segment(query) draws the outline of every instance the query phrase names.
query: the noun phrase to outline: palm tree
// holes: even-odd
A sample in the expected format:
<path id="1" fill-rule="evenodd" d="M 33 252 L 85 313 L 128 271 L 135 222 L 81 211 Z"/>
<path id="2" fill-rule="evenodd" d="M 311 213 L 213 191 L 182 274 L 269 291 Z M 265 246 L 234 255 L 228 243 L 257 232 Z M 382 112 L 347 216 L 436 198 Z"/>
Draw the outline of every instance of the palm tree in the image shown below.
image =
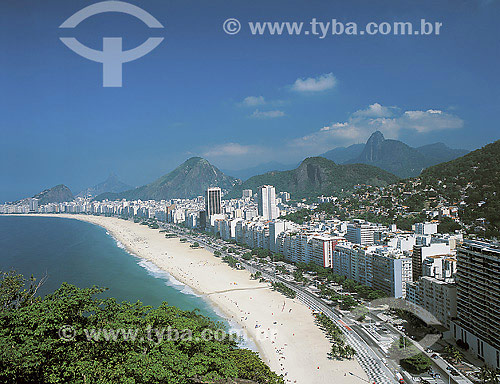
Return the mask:
<path id="1" fill-rule="evenodd" d="M 457 363 L 460 363 L 462 361 L 463 357 L 462 353 L 456 348 L 453 348 L 452 357 Z"/>
<path id="2" fill-rule="evenodd" d="M 491 384 L 499 384 L 500 380 L 499 382 L 498 374 L 499 374 L 498 370 L 489 369 L 489 373 L 488 382 Z"/>
<path id="3" fill-rule="evenodd" d="M 489 370 L 487 366 L 486 366 L 481 367 L 481 368 L 478 376 L 481 382 L 481 383 L 485 384 L 488 382 L 489 382 L 490 375 Z"/>

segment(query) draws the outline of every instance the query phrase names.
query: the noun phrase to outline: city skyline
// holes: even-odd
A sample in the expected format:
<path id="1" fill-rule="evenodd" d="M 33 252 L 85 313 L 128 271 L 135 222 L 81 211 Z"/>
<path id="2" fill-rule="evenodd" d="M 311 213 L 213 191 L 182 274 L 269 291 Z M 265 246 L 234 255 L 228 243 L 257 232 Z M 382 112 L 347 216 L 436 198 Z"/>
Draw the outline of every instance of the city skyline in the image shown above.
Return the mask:
<path id="1" fill-rule="evenodd" d="M 315 4 L 307 9 L 303 3 L 286 4 L 287 13 L 279 13 L 280 4 L 261 4 L 261 14 L 251 4 L 197 5 L 201 12 L 194 17 L 188 4 L 143 4 L 144 8 L 166 26 L 164 33 L 165 43 L 137 62 L 124 65 L 124 88 L 106 89 L 101 87 L 102 66 L 75 55 L 58 40 L 63 34 L 57 26 L 87 3 L 82 2 L 41 4 L 24 7 L 22 1 L 2 3 L 2 32 L 0 41 L 11 53 L 2 57 L 4 91 L 1 101 L 3 116 L 2 141 L 10 144 L 2 149 L 0 175 L 4 181 L 0 190 L 1 201 L 11 200 L 60 183 L 70 184 L 77 191 L 104 179 L 109 172 L 116 172 L 129 184 L 140 185 L 168 171 L 187 157 L 200 154 L 222 169 L 242 169 L 268 160 L 290 164 L 332 148 L 365 141 L 373 130 L 373 123 L 389 138 L 398 138 L 413 146 L 441 141 L 455 148 L 475 149 L 498 138 L 495 108 L 498 102 L 497 88 L 487 86 L 497 80 L 496 59 L 499 55 L 496 43 L 498 2 L 463 2 L 458 7 L 453 2 L 423 2 L 409 7 L 402 3 L 385 9 L 364 1 L 341 5 Z M 323 15 L 345 21 L 418 21 L 423 18 L 444 24 L 440 36 L 329 36 L 324 39 L 302 36 L 251 36 L 247 30 L 231 37 L 223 32 L 222 24 L 228 17 L 238 17 L 242 23 L 266 20 L 307 22 Z M 125 47 L 132 48 L 148 37 L 149 31 L 137 22 L 122 15 L 99 15 L 86 21 L 73 32 L 91 47 L 99 47 L 102 36 L 123 35 Z M 15 35 L 8 33 L 20 17 L 31 21 L 25 30 Z M 135 98 L 137 94 L 148 95 L 147 100 Z M 195 31 L 185 29 L 189 25 L 197 24 Z M 44 19 L 34 16 L 46 10 Z"/>

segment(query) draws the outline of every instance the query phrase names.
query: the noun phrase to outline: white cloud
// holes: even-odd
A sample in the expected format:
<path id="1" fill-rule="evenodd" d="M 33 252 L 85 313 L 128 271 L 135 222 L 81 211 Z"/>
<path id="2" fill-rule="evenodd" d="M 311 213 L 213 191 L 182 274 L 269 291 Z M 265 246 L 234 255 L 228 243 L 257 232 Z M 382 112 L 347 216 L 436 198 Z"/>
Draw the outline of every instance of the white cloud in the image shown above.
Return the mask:
<path id="1" fill-rule="evenodd" d="M 385 107 L 381 105 L 378 103 L 373 103 L 375 104 L 370 105 L 365 109 L 359 110 L 353 113 L 352 116 L 365 117 L 371 117 L 375 118 L 380 117 L 389 117 L 393 115 L 393 107 Z"/>
<path id="2" fill-rule="evenodd" d="M 279 110 L 261 111 L 257 109 L 252 113 L 251 117 L 253 118 L 266 119 L 273 118 L 277 118 L 285 116 L 285 114 L 283 111 Z"/>
<path id="3" fill-rule="evenodd" d="M 218 157 L 231 156 L 229 157 L 246 155 L 250 153 L 255 150 L 255 147 L 243 145 L 236 143 L 226 143 L 219 145 L 215 146 L 207 150 L 203 154 L 203 156 L 208 157 Z"/>
<path id="4" fill-rule="evenodd" d="M 336 84 L 337 80 L 332 73 L 328 73 L 312 78 L 313 77 L 303 79 L 299 78 L 296 80 L 292 86 L 292 90 L 299 92 L 303 92 L 308 93 L 317 92 L 327 90 L 333 88 Z"/>
<path id="5" fill-rule="evenodd" d="M 387 107 L 374 103 L 366 108 L 352 113 L 345 122 L 336 122 L 324 127 L 313 133 L 293 140 L 289 143 L 293 147 L 320 153 L 335 147 L 364 142 L 374 131 L 379 130 L 388 138 L 398 138 L 402 131 L 410 131 L 421 133 L 462 128 L 463 120 L 452 114 L 435 109 L 429 109 L 425 111 L 403 111 L 395 107 Z"/>
<path id="6" fill-rule="evenodd" d="M 379 130 L 388 138 L 398 138 L 403 131 L 423 134 L 434 131 L 449 130 L 463 128 L 464 121 L 457 116 L 438 109 L 430 109 L 422 111 L 416 110 L 404 111 L 396 107 L 389 107 L 376 103 L 354 112 L 344 122 L 336 122 L 323 127 L 308 135 L 293 139 L 285 139 L 280 143 L 273 143 L 273 145 L 243 145 L 236 143 L 225 143 L 209 149 L 202 155 L 230 169 L 245 168 L 269 161 L 278 161 L 285 164 L 300 161 L 306 157 L 323 153 L 335 147 L 346 146 L 357 143 L 364 143 L 374 131 Z M 261 118 L 267 113 L 256 110 L 253 114 Z M 266 111 L 270 112 L 280 112 L 277 117 L 282 116 L 281 111 Z"/>
<path id="7" fill-rule="evenodd" d="M 249 96 L 245 98 L 240 104 L 244 106 L 251 107 L 262 105 L 264 105 L 266 102 L 263 96 Z"/>

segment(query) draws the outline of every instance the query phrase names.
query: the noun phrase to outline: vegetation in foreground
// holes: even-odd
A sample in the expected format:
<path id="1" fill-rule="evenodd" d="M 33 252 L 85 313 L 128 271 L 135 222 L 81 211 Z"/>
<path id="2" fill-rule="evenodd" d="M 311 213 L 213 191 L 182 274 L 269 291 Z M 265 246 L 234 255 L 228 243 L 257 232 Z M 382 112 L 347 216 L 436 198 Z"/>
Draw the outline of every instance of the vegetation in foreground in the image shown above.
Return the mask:
<path id="1" fill-rule="evenodd" d="M 53 293 L 42 298 L 36 295 L 37 287 L 33 278 L 27 286 L 25 278 L 13 272 L 0 272 L 0 382 L 21 384 L 31 383 L 169 383 L 214 382 L 237 378 L 259 383 L 282 384 L 283 379 L 271 371 L 253 351 L 238 348 L 234 338 L 213 338 L 207 341 L 202 332 L 207 329 L 214 332 L 222 328 L 222 324 L 218 324 L 194 311 L 184 311 L 164 303 L 156 309 L 139 303 L 117 302 L 112 298 L 104 299 L 98 296 L 106 289 L 97 287 L 81 289 L 65 283 Z M 96 340 L 89 341 L 84 329 L 135 329 L 144 330 L 149 328 L 157 329 L 191 330 L 191 338 L 162 338 L 148 337 L 114 341 Z M 66 341 L 59 337 L 60 329 L 69 324 L 75 331 L 75 339 Z"/>

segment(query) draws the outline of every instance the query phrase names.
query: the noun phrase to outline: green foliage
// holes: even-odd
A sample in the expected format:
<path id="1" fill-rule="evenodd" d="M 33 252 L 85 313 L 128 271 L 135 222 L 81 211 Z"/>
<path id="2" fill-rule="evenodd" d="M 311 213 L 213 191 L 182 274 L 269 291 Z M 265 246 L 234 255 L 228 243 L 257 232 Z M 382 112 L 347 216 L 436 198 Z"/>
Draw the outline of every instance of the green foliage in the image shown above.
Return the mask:
<path id="1" fill-rule="evenodd" d="M 256 280 L 260 279 L 262 277 L 262 273 L 260 271 L 256 271 L 256 272 L 250 275 L 250 277 L 251 279 Z"/>
<path id="2" fill-rule="evenodd" d="M 335 274 L 330 268 L 325 268 L 311 262 L 307 264 L 300 262 L 296 264 L 298 271 L 302 272 L 307 271 L 316 273 L 319 278 L 339 284 L 341 284 L 343 289 L 353 293 L 357 293 L 359 297 L 370 301 L 381 298 L 386 297 L 385 293 L 367 286 L 362 285 L 351 279 L 347 279 L 343 276 Z M 336 296 L 333 300 L 339 299 Z"/>
<path id="3" fill-rule="evenodd" d="M 201 245 L 197 242 L 195 242 L 189 246 L 192 248 L 199 248 L 200 246 Z"/>
<path id="4" fill-rule="evenodd" d="M 432 362 L 425 354 L 421 353 L 415 345 L 411 341 L 404 337 L 400 337 L 399 341 L 395 341 L 389 350 L 390 357 L 400 360 L 400 365 L 405 369 L 411 373 L 415 374 L 419 374 L 425 372 L 432 366 Z"/>
<path id="5" fill-rule="evenodd" d="M 316 321 L 320 327 L 327 335 L 331 342 L 332 342 L 330 355 L 334 358 L 341 360 L 345 358 L 350 359 L 356 354 L 356 350 L 345 342 L 345 337 L 340 329 L 329 317 L 322 313 L 316 314 Z"/>
<path id="6" fill-rule="evenodd" d="M 243 254 L 242 257 L 245 260 L 250 260 L 252 259 L 252 255 L 251 252 L 247 252 Z"/>
<path id="7" fill-rule="evenodd" d="M 483 221 L 478 219 L 484 219 L 484 231 L 480 231 L 481 235 L 492 236 L 500 236 L 500 166 L 500 139 L 460 158 L 428 168 L 421 173 L 422 188 L 432 187 L 439 196 L 443 196 L 452 204 L 458 204 L 463 200 L 466 204 L 461 206 L 460 218 L 466 223 L 474 226 Z"/>
<path id="8" fill-rule="evenodd" d="M 282 219 L 294 222 L 298 224 L 302 224 L 306 222 L 310 221 L 311 216 L 313 213 L 313 211 L 308 209 L 304 209 L 279 217 Z"/>
<path id="9" fill-rule="evenodd" d="M 238 261 L 235 257 L 228 255 L 227 255 L 223 257 L 223 261 L 227 263 L 228 264 L 233 268 L 237 267 Z"/>
<path id="10" fill-rule="evenodd" d="M 206 330 L 215 332 L 223 327 L 195 311 L 184 311 L 164 303 L 157 308 L 124 302 L 118 304 L 113 298 L 103 299 L 98 295 L 105 290 L 97 287 L 83 289 L 64 283 L 59 289 L 43 298 L 35 296 L 36 286 L 32 283 L 28 288 L 24 288 L 25 280 L 15 273 L 1 273 L 0 296 L 2 303 L 0 314 L 0 382 L 24 384 L 33 383 L 109 383 L 186 384 L 191 382 L 190 378 L 199 377 L 209 382 L 231 378 L 256 380 L 260 383 L 280 384 L 284 381 L 269 369 L 254 352 L 237 348 L 234 338 L 205 338 Z M 140 330 L 139 337 L 120 338 L 107 340 L 103 337 L 88 338 L 89 331 L 94 329 L 121 330 Z M 146 338 L 148 327 L 158 330 L 190 330 L 192 337 L 168 338 L 165 332 L 163 340 L 156 337 L 154 332 Z M 66 341 L 59 337 L 60 328 L 69 324 L 75 331 L 74 339 Z"/>
<path id="11" fill-rule="evenodd" d="M 353 164 L 339 165 L 330 160 L 320 157 L 312 157 L 304 160 L 297 169 L 286 171 L 274 171 L 261 175 L 254 176 L 239 185 L 235 185 L 231 192 L 225 197 L 230 198 L 240 198 L 243 189 L 250 189 L 257 190 L 260 185 L 274 185 L 277 191 L 289 191 L 294 198 L 315 198 L 320 195 L 330 195 L 340 192 L 345 189 L 349 189 L 359 184 L 367 184 L 377 186 L 383 186 L 396 182 L 398 177 L 377 167 L 363 164 Z"/>
<path id="12" fill-rule="evenodd" d="M 217 250 L 216 250 L 212 253 L 214 253 L 214 256 L 219 257 L 221 256 L 221 252 Z"/>
<path id="13" fill-rule="evenodd" d="M 454 220 L 448 217 L 443 217 L 440 221 L 438 227 L 438 232 L 441 233 L 453 233 L 457 230 L 460 230 L 461 228 L 460 224 L 459 224 Z"/>
<path id="14" fill-rule="evenodd" d="M 273 289 L 279 292 L 292 299 L 294 299 L 296 296 L 296 292 L 292 289 L 287 286 L 283 283 L 279 282 L 273 282 L 272 285 Z"/>

